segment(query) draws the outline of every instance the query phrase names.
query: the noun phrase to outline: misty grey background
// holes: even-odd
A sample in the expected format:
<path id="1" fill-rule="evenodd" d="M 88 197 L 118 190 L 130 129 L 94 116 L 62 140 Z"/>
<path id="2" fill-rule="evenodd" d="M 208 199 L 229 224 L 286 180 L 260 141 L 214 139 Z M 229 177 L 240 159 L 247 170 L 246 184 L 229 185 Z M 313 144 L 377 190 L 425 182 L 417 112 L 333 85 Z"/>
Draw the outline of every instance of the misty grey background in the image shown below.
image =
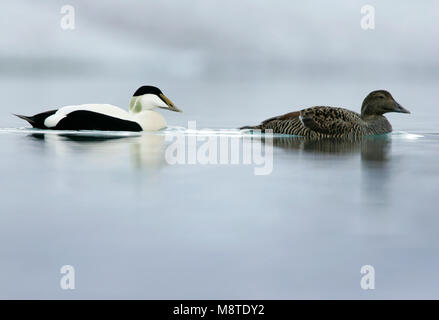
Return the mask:
<path id="1" fill-rule="evenodd" d="M 292 142 L 293 147 L 275 146 L 273 174 L 257 178 L 249 166 L 168 166 L 164 161 L 162 136 L 84 142 L 53 136 L 33 137 L 27 132 L 1 131 L 0 186 L 0 298 L 282 298 L 438 298 L 437 216 L 438 98 L 438 2 L 358 1 L 141 1 L 123 1 L 3 1 L 0 8 L 0 128 L 18 128 L 26 125 L 10 113 L 31 114 L 64 105 L 92 102 L 111 103 L 125 108 L 134 90 L 142 84 L 158 85 L 185 113 L 163 113 L 171 126 L 187 126 L 187 120 L 197 120 L 198 128 L 234 128 L 309 105 L 340 105 L 358 111 L 365 95 L 375 89 L 388 89 L 403 106 L 412 111 L 411 115 L 389 114 L 395 134 L 366 146 L 335 147 L 335 151 L 321 146 Z M 59 288 L 59 268 L 66 263 L 76 267 L 76 291 L 64 291 Z M 360 267 L 365 264 L 375 265 L 377 282 L 375 291 L 360 290 Z M 366 4 L 375 6 L 376 30 L 362 31 L 360 8 Z M 76 30 L 61 30 L 61 9 L 66 3 L 75 6 Z"/>

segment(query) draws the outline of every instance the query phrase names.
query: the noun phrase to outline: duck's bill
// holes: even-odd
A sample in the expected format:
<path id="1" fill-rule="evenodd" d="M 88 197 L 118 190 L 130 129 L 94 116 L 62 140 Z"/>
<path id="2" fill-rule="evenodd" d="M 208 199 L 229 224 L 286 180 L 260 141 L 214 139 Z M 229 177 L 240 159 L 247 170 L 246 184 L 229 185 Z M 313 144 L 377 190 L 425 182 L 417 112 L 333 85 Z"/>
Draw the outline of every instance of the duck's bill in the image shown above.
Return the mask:
<path id="1" fill-rule="evenodd" d="M 173 102 L 163 94 L 160 94 L 160 98 L 166 103 L 167 107 L 160 107 L 160 108 L 176 112 L 182 112 L 182 110 L 181 110 L 175 106 Z"/>
<path id="2" fill-rule="evenodd" d="M 396 103 L 394 112 L 402 113 L 406 113 L 410 114 L 410 111 L 401 106 L 399 103 L 395 102 Z"/>

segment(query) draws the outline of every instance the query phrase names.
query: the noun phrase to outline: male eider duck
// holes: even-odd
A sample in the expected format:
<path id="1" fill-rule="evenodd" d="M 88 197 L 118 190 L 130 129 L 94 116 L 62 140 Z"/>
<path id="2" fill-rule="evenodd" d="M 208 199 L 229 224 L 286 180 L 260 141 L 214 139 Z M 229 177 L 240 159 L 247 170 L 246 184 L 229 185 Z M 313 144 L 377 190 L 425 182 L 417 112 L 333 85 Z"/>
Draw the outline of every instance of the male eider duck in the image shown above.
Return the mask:
<path id="1" fill-rule="evenodd" d="M 316 106 L 275 117 L 263 121 L 260 125 L 242 127 L 239 129 L 258 129 L 263 131 L 270 129 L 275 133 L 295 135 L 316 138 L 330 138 L 359 137 L 367 135 L 371 135 L 388 133 L 392 131 L 392 126 L 383 114 L 388 112 L 411 113 L 396 102 L 388 91 L 382 90 L 379 90 L 369 93 L 362 103 L 361 114 L 342 108 L 325 106 Z"/>
<path id="2" fill-rule="evenodd" d="M 152 86 L 143 86 L 136 90 L 130 101 L 129 112 L 118 107 L 108 104 L 88 104 L 67 106 L 28 117 L 29 116 L 15 115 L 29 122 L 34 128 L 60 130 L 93 130 L 116 131 L 155 131 L 166 127 L 166 122 L 163 116 L 153 109 L 160 108 L 177 112 L 181 112 L 162 92 L 159 88 Z"/>

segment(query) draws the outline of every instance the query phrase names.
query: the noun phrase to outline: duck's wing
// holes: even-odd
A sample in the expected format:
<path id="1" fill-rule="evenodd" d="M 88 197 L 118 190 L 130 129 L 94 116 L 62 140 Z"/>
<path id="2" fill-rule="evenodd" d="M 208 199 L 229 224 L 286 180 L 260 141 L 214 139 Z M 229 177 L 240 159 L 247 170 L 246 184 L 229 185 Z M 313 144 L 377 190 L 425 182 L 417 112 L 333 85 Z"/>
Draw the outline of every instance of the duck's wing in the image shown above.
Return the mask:
<path id="1" fill-rule="evenodd" d="M 342 108 L 320 106 L 318 107 L 312 107 L 300 111 L 299 119 L 305 127 L 317 133 L 325 135 L 333 135 L 344 134 L 354 131 L 361 121 L 360 115 L 352 111 Z"/>
<path id="2" fill-rule="evenodd" d="M 249 127 L 244 128 L 260 129 L 264 130 L 271 129 L 275 133 L 279 133 L 306 136 L 335 136 L 345 134 L 352 132 L 361 120 L 360 116 L 356 113 L 346 109 L 322 106 L 318 106 L 292 112 L 279 116 L 270 118 L 262 122 L 259 126 Z"/>

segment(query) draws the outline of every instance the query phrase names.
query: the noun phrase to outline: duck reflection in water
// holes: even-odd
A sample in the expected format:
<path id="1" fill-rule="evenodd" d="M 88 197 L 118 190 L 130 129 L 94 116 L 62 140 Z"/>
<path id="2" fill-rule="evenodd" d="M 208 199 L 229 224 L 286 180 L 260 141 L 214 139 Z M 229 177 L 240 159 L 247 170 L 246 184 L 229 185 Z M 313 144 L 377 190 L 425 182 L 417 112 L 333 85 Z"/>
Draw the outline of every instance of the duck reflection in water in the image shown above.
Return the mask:
<path id="1" fill-rule="evenodd" d="M 273 146 L 287 150 L 297 150 L 306 153 L 320 155 L 350 156 L 352 155 L 361 154 L 361 159 L 366 162 L 382 163 L 388 161 L 390 156 L 391 138 L 387 134 L 383 135 L 371 136 L 348 139 L 331 139 L 329 138 L 315 139 L 303 137 L 273 137 Z"/>
<path id="2" fill-rule="evenodd" d="M 273 138 L 273 146 L 280 148 L 288 152 L 297 152 L 309 154 L 314 156 L 314 160 L 318 158 L 330 160 L 326 157 L 335 158 L 339 160 L 354 157 L 357 155 L 361 155 L 361 196 L 363 202 L 385 207 L 388 202 L 392 190 L 389 190 L 389 182 L 392 178 L 392 172 L 391 149 L 392 139 L 391 135 L 385 134 L 352 139 L 313 139 L 301 137 L 277 137 Z"/>
<path id="3" fill-rule="evenodd" d="M 128 154 L 131 162 L 136 168 L 143 168 L 150 169 L 154 171 L 166 166 L 164 154 L 165 150 L 165 135 L 141 133 L 143 134 L 133 135 L 108 136 L 102 135 L 97 136 L 68 134 L 56 134 L 36 133 L 30 135 L 31 138 L 43 141 L 45 145 L 58 156 L 63 157 L 69 157 L 73 151 L 77 155 L 79 151 L 86 154 L 89 160 L 107 165 L 116 164 L 121 160 L 125 161 L 124 157 Z"/>
<path id="4" fill-rule="evenodd" d="M 123 136 L 125 135 L 99 135 L 95 136 L 87 135 L 67 134 L 36 133 L 29 135 L 33 138 L 44 142 L 47 146 L 59 156 L 70 156 L 72 152 L 85 151 L 87 155 L 98 161 L 107 163 L 117 160 L 126 155 L 125 150 L 128 146 L 131 162 L 137 167 L 159 168 L 166 165 L 165 152 L 167 144 L 165 135 L 159 134 L 142 134 Z M 273 146 L 288 151 L 296 150 L 302 153 L 320 155 L 324 158 L 325 155 L 347 157 L 360 154 L 365 164 L 376 166 L 389 160 L 389 152 L 391 144 L 391 138 L 387 135 L 380 135 L 358 138 L 332 139 L 328 138 L 316 139 L 292 136 L 281 137 L 277 136 L 272 138 Z M 266 138 L 263 134 L 260 142 L 264 143 Z"/>

